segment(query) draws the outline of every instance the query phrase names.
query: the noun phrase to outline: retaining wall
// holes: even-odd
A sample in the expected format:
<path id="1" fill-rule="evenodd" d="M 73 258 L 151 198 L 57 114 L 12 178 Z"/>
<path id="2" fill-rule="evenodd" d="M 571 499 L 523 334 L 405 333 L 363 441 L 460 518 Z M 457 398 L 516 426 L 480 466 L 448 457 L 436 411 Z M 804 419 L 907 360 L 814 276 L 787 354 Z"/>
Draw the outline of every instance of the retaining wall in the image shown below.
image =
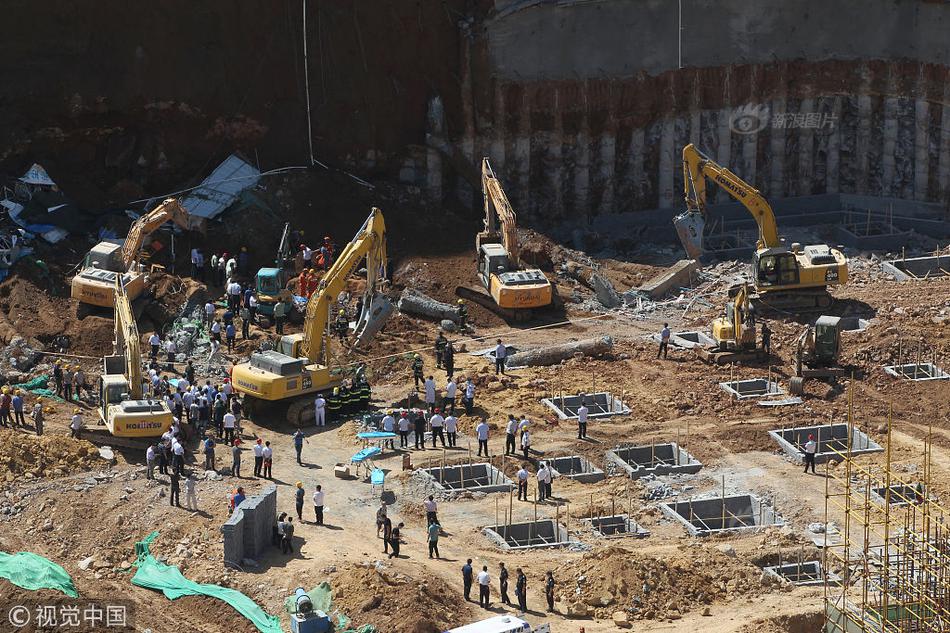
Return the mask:
<path id="1" fill-rule="evenodd" d="M 224 560 L 226 564 L 242 565 L 244 559 L 257 560 L 262 552 L 271 545 L 272 529 L 276 518 L 277 498 L 277 485 L 271 485 L 262 494 L 246 498 L 228 519 L 220 528 L 224 539 Z"/>

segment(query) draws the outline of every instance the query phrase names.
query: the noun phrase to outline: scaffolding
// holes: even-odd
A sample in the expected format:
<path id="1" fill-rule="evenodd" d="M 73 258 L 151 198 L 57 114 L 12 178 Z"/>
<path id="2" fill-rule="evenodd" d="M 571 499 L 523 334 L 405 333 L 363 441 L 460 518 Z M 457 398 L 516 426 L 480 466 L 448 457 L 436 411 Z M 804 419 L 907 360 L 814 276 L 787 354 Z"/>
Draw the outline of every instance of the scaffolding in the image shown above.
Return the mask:
<path id="1" fill-rule="evenodd" d="M 891 417 L 889 413 L 887 428 L 887 442 L 883 465 L 860 463 L 861 457 L 852 457 L 849 447 L 834 448 L 838 457 L 825 464 L 825 539 L 822 566 L 827 573 L 834 569 L 841 578 L 840 585 L 825 584 L 825 633 L 916 633 L 950 631 L 950 532 L 947 525 L 948 513 L 929 496 L 932 461 L 932 428 L 923 446 L 921 479 L 917 481 L 903 481 L 892 467 Z M 843 520 L 840 539 L 830 540 L 827 531 L 833 514 Z M 853 427 L 853 392 L 849 406 L 848 424 Z"/>

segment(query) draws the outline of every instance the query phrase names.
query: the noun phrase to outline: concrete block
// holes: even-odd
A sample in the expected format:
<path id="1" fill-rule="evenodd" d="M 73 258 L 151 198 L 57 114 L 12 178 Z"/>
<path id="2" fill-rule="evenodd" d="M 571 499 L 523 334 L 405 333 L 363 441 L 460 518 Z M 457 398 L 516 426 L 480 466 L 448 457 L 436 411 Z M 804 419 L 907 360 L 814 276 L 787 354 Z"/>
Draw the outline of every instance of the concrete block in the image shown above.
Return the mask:
<path id="1" fill-rule="evenodd" d="M 904 281 L 920 279 L 930 279 L 950 276 L 950 255 L 932 257 L 905 258 L 881 262 L 883 272 L 893 275 L 896 281 Z"/>
<path id="2" fill-rule="evenodd" d="M 430 477 L 434 483 L 446 490 L 465 490 L 489 493 L 494 492 L 507 492 L 514 488 L 514 484 L 502 471 L 487 463 L 476 463 L 424 469 L 420 470 Z"/>
<path id="3" fill-rule="evenodd" d="M 519 523 L 507 525 L 497 525 L 484 528 L 485 534 L 493 541 L 505 550 L 520 550 L 569 546 L 574 544 L 569 538 L 568 532 L 565 526 L 550 519 L 533 522 Z"/>
<path id="4" fill-rule="evenodd" d="M 768 433 L 777 442 L 787 455 L 800 463 L 804 463 L 803 448 L 809 435 L 813 435 L 818 446 L 815 458 L 816 463 L 823 463 L 831 459 L 839 461 L 842 455 L 848 451 L 848 424 L 844 423 L 812 426 L 773 430 Z M 851 456 L 880 452 L 884 451 L 882 447 L 857 428 L 854 427 L 850 442 L 850 452 Z"/>
<path id="5" fill-rule="evenodd" d="M 617 465 L 632 479 L 636 479 L 649 475 L 684 474 L 694 474 L 700 471 L 703 464 L 685 450 L 674 443 L 666 443 L 642 446 L 619 447 L 606 452 L 606 459 Z"/>
<path id="6" fill-rule="evenodd" d="M 243 559 L 258 559 L 260 553 L 270 546 L 272 529 L 276 517 L 277 499 L 277 489 L 275 485 L 271 485 L 259 495 L 249 497 L 238 507 L 221 527 L 224 543 L 224 560 L 226 564 L 240 565 Z"/>
<path id="7" fill-rule="evenodd" d="M 831 572 L 827 572 L 823 569 L 820 560 L 787 563 L 763 568 L 766 573 L 779 579 L 790 582 L 797 586 L 818 586 L 826 584 L 840 584 L 842 578 Z"/>
<path id="8" fill-rule="evenodd" d="M 606 477 L 605 473 L 585 458 L 580 456 L 562 456 L 544 460 L 549 467 L 553 469 L 557 476 L 564 477 L 583 483 L 595 483 L 602 480 Z"/>
<path id="9" fill-rule="evenodd" d="M 630 410 L 617 396 L 609 392 L 599 392 L 597 393 L 573 395 L 569 396 L 565 395 L 558 397 L 544 398 L 541 402 L 553 410 L 560 419 L 575 419 L 579 417 L 577 412 L 582 403 L 588 407 L 588 417 L 592 419 L 629 414 Z"/>
<path id="10" fill-rule="evenodd" d="M 749 530 L 760 529 L 764 527 L 784 525 L 784 521 L 773 509 L 751 493 L 731 496 L 694 499 L 660 504 L 661 511 L 669 517 L 683 524 L 691 535 L 703 535 L 730 530 Z"/>
<path id="11" fill-rule="evenodd" d="M 647 295 L 653 299 L 660 299 L 673 290 L 683 287 L 690 287 L 692 279 L 698 268 L 698 260 L 688 259 L 679 261 L 663 272 L 659 274 L 636 290 Z"/>

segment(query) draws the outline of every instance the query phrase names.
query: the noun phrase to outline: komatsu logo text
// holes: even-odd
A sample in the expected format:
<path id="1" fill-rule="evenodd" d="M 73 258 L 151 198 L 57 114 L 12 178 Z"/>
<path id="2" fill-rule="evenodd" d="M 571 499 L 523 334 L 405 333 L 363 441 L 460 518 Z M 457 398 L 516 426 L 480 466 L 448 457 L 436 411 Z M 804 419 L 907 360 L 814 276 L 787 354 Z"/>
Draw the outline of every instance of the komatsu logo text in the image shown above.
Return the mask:
<path id="1" fill-rule="evenodd" d="M 740 197 L 746 198 L 747 192 L 743 190 L 739 187 L 727 179 L 720 175 L 716 175 L 715 178 L 716 182 L 726 189 Z"/>

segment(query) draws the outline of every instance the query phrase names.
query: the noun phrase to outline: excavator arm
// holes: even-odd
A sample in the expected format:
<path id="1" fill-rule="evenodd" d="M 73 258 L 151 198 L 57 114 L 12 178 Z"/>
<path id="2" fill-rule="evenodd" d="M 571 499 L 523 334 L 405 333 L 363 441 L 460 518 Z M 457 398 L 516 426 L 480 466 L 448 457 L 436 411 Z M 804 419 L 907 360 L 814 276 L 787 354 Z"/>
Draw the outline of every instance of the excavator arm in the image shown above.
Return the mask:
<path id="1" fill-rule="evenodd" d="M 327 331 L 331 317 L 331 308 L 336 302 L 339 293 L 346 288 L 347 279 L 365 257 L 366 261 L 367 281 L 363 312 L 357 319 L 357 345 L 366 340 L 379 330 L 392 309 L 391 303 L 380 291 L 385 279 L 387 258 L 384 217 L 378 208 L 373 208 L 369 216 L 355 236 L 343 249 L 329 270 L 321 279 L 320 284 L 308 303 L 304 325 L 304 336 L 301 353 L 311 363 L 320 362 L 326 365 L 329 355 Z"/>
<path id="2" fill-rule="evenodd" d="M 134 400 L 139 400 L 143 398 L 141 352 L 139 334 L 130 302 L 121 279 L 121 275 L 116 275 L 115 286 L 114 320 L 115 334 L 115 354 L 124 356 L 126 365 L 126 376 L 129 384 L 130 398 Z"/>
<path id="3" fill-rule="evenodd" d="M 122 247 L 121 257 L 124 267 L 127 271 L 136 260 L 140 249 L 144 241 L 149 234 L 167 221 L 171 221 L 183 228 L 187 229 L 191 228 L 189 214 L 176 198 L 168 198 L 151 211 L 141 216 L 134 222 Z"/>
<path id="4" fill-rule="evenodd" d="M 489 160 L 486 156 L 482 161 L 482 186 L 485 212 L 484 231 L 478 234 L 476 248 L 480 248 L 481 244 L 500 241 L 508 254 L 509 262 L 516 267 L 522 267 L 517 235 L 517 217 L 509 201 L 505 192 L 490 165 Z M 500 225 L 500 235 L 498 229 Z"/>
<path id="5" fill-rule="evenodd" d="M 734 173 L 703 154 L 691 143 L 684 147 L 682 154 L 686 211 L 674 218 L 674 225 L 678 235 L 688 255 L 694 258 L 701 257 L 703 250 L 702 240 L 706 216 L 707 195 L 706 190 L 706 177 L 715 182 L 731 196 L 745 206 L 756 221 L 759 231 L 757 250 L 774 247 L 781 245 L 774 213 L 770 206 L 761 193 Z"/>

